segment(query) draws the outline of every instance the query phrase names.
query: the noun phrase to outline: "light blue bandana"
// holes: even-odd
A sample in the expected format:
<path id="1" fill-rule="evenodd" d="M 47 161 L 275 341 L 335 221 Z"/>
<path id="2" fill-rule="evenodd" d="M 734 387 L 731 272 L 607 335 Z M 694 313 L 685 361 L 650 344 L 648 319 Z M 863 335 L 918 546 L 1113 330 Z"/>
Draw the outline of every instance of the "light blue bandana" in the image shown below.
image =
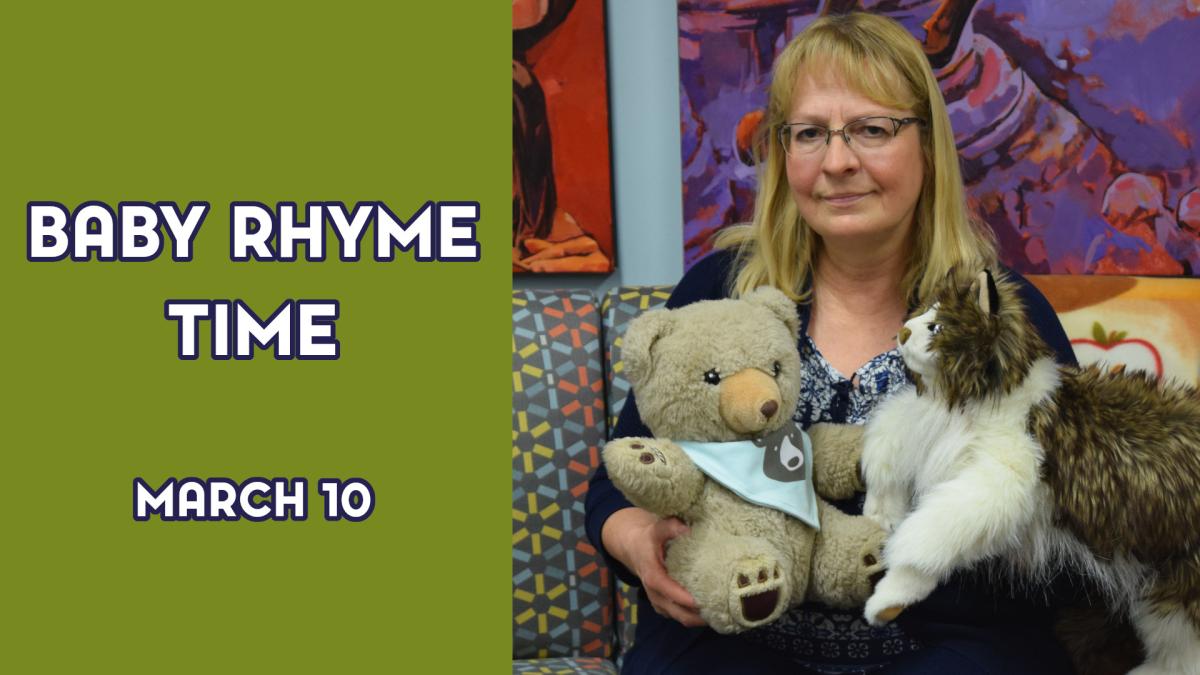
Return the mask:
<path id="1" fill-rule="evenodd" d="M 815 491 L 812 480 L 812 451 L 810 438 L 799 426 L 789 421 L 785 427 L 769 436 L 754 440 L 727 442 L 703 442 L 675 441 L 705 474 L 749 502 L 782 511 L 819 530 Z"/>

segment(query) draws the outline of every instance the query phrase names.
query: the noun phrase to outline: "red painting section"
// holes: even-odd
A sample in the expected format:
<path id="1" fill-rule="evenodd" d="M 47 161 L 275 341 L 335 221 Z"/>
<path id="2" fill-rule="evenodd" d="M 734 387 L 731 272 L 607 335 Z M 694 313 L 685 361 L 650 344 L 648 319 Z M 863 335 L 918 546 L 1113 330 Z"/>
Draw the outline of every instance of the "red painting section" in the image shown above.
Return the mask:
<path id="1" fill-rule="evenodd" d="M 551 133 L 559 206 L 574 217 L 582 229 L 593 237 L 610 260 L 614 259 L 614 248 L 609 134 L 609 115 L 603 3 L 599 0 L 578 0 L 565 21 L 528 52 L 528 61 L 544 91 Z"/>

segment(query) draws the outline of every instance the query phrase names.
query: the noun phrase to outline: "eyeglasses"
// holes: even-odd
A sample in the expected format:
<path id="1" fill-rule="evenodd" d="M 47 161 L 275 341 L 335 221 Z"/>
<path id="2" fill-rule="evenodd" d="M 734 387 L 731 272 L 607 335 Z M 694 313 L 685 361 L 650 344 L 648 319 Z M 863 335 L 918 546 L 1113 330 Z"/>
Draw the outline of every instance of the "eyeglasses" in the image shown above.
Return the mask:
<path id="1" fill-rule="evenodd" d="M 914 117 L 909 117 L 900 119 L 883 116 L 871 116 L 854 120 L 840 129 L 832 129 L 820 125 L 804 123 L 781 124 L 779 131 L 779 137 L 787 155 L 791 157 L 811 154 L 829 145 L 834 134 L 840 135 L 849 147 L 859 150 L 871 150 L 884 147 L 897 135 L 903 127 L 910 124 L 925 125 L 925 120 Z"/>

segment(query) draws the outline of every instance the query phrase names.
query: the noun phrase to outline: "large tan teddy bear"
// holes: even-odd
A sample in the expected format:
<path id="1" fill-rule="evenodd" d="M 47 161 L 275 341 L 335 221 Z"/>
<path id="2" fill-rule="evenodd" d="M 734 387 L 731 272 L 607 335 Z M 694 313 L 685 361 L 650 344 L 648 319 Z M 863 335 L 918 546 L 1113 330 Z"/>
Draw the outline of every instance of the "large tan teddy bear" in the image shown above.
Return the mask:
<path id="1" fill-rule="evenodd" d="M 801 365 L 797 349 L 798 319 L 795 304 L 777 289 L 763 287 L 737 299 L 703 301 L 677 309 L 651 311 L 632 321 L 624 338 L 623 356 L 641 416 L 655 438 L 623 438 L 607 443 L 603 455 L 611 479 L 632 503 L 661 516 L 677 516 L 689 525 L 690 532 L 671 541 L 664 560 L 669 574 L 693 594 L 707 623 L 720 633 L 737 633 L 769 623 L 793 605 L 810 599 L 841 608 L 861 608 L 883 571 L 882 552 L 885 533 L 869 519 L 844 514 L 821 499 L 844 499 L 862 489 L 858 469 L 860 450 L 852 444 L 839 443 L 837 452 L 825 452 L 820 435 L 812 437 L 811 461 L 798 451 L 804 436 L 791 419 L 801 389 Z M 747 449 L 764 475 L 755 479 L 777 484 L 788 497 L 808 495 L 819 529 L 781 510 L 749 502 L 762 490 L 746 490 L 745 499 L 698 469 L 692 446 L 704 446 L 719 458 L 726 447 L 744 457 Z"/>

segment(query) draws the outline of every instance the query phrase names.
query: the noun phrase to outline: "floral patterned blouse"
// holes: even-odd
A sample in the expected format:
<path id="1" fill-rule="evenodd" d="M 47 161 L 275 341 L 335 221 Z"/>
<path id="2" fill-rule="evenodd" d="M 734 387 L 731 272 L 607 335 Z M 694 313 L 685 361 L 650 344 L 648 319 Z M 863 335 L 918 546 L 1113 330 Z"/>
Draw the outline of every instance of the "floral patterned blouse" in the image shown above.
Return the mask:
<path id="1" fill-rule="evenodd" d="M 746 638 L 792 656 L 799 663 L 816 672 L 842 675 L 870 672 L 881 668 L 899 655 L 918 649 L 919 643 L 905 636 L 896 623 L 880 628 L 872 628 L 858 612 L 832 609 L 822 605 L 808 604 L 793 609 L 773 623 L 745 634 Z M 802 365 L 802 390 L 794 418 L 804 429 L 821 422 L 863 424 L 874 407 L 889 394 L 910 382 L 897 348 L 874 357 L 848 379 L 829 364 L 806 333 L 799 339 Z M 834 504 L 847 513 L 860 514 L 865 494 L 861 493 L 854 498 Z"/>

